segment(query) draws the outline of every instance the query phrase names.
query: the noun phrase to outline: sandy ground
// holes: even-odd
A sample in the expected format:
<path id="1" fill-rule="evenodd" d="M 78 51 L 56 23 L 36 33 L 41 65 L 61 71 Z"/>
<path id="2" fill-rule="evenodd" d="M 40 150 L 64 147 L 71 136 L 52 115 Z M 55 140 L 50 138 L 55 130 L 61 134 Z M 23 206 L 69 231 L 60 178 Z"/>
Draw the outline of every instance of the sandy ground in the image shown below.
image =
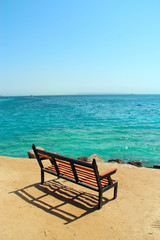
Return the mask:
<path id="1" fill-rule="evenodd" d="M 58 180 L 51 175 L 47 174 L 45 178 L 46 182 L 43 186 L 39 184 L 40 180 L 40 169 L 35 159 L 28 159 L 5 157 L 0 157 L 0 189 L 1 193 L 0 204 L 0 240 L 30 240 L 35 239 L 42 240 L 57 239 L 55 240 L 90 239 L 95 240 L 99 239 L 126 240 L 139 240 L 143 239 L 150 240 L 160 240 L 160 170 L 133 167 L 129 165 L 120 165 L 111 163 L 99 164 L 99 171 L 102 172 L 115 167 L 119 168 L 113 178 L 119 182 L 118 195 L 117 200 L 111 200 L 113 195 L 113 188 L 103 194 L 103 207 L 99 210 L 94 210 L 97 203 L 97 193 L 77 185 L 68 182 L 64 180 Z"/>

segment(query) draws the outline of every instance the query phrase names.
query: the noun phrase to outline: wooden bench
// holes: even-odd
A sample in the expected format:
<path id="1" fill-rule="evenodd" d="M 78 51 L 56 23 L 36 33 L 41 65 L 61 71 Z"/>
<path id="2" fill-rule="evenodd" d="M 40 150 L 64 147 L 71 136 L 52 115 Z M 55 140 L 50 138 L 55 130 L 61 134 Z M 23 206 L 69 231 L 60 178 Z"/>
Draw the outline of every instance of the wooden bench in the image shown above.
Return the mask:
<path id="1" fill-rule="evenodd" d="M 41 184 L 45 183 L 44 182 L 44 172 L 57 176 L 58 178 L 62 178 L 82 186 L 93 190 L 98 192 L 99 196 L 98 209 L 100 209 L 102 205 L 102 193 L 112 188 L 113 186 L 114 190 L 114 200 L 117 196 L 117 194 L 118 182 L 112 179 L 111 180 L 111 175 L 115 173 L 117 169 L 115 168 L 102 174 L 99 174 L 96 162 L 94 159 L 92 163 L 90 163 L 86 162 L 59 155 L 60 154 L 39 150 L 41 149 L 36 149 L 34 143 L 32 147 L 38 162 L 41 169 Z M 50 166 L 46 167 L 42 164 L 42 160 L 44 160 L 46 159 L 50 160 L 51 164 Z"/>

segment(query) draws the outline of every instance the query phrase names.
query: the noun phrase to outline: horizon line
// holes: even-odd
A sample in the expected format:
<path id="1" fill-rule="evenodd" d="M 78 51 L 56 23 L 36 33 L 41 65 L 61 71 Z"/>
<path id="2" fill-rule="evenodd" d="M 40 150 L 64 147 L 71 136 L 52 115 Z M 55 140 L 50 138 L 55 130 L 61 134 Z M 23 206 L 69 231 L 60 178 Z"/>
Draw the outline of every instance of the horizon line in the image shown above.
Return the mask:
<path id="1" fill-rule="evenodd" d="M 74 93 L 72 94 L 38 94 L 22 95 L 0 95 L 0 97 L 27 97 L 42 96 L 81 96 L 94 95 L 92 96 L 97 95 L 160 95 L 160 93 Z"/>

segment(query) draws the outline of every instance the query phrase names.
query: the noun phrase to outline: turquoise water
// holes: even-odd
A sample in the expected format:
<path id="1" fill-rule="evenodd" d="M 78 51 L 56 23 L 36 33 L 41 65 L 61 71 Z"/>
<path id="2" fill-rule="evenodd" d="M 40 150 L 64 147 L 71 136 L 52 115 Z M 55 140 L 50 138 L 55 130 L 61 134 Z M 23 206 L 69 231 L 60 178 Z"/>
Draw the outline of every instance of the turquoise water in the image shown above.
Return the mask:
<path id="1" fill-rule="evenodd" d="M 119 158 L 126 161 L 133 160 L 142 160 L 145 166 L 151 166 L 154 164 L 160 164 L 160 95 L 89 95 L 83 96 L 45 96 L 23 97 L 0 97 L 0 155 L 20 157 L 27 157 L 27 151 L 30 150 L 33 143 L 37 146 L 40 146 L 50 151 L 55 151 L 61 154 L 76 158 L 80 156 L 89 156 L 94 153 L 97 154 L 107 161 L 112 158 Z"/>

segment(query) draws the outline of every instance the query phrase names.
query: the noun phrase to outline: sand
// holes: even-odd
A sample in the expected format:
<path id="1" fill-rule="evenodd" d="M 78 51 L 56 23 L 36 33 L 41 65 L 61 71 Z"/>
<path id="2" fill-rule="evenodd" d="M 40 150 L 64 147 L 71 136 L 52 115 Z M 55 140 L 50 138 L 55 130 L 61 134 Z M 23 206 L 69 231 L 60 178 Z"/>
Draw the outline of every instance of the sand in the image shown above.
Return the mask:
<path id="1" fill-rule="evenodd" d="M 94 210 L 97 203 L 97 193 L 64 180 L 59 180 L 51 175 L 47 174 L 45 178 L 46 182 L 43 186 L 39 184 L 40 180 L 40 170 L 36 160 L 32 159 L 22 158 L 0 157 L 0 188 L 1 192 L 0 205 L 0 240 L 26 240 L 43 239 L 70 240 L 74 239 L 81 240 L 90 239 L 94 240 L 98 239 L 127 240 L 139 240 L 143 239 L 150 240 L 160 240 L 160 170 L 144 168 L 138 168 L 127 164 L 121 165 L 114 163 L 99 164 L 99 171 L 103 172 L 115 167 L 118 168 L 117 173 L 113 177 L 119 182 L 118 195 L 117 200 L 111 200 L 113 195 L 113 188 L 103 194 L 103 207 L 99 210 Z"/>

